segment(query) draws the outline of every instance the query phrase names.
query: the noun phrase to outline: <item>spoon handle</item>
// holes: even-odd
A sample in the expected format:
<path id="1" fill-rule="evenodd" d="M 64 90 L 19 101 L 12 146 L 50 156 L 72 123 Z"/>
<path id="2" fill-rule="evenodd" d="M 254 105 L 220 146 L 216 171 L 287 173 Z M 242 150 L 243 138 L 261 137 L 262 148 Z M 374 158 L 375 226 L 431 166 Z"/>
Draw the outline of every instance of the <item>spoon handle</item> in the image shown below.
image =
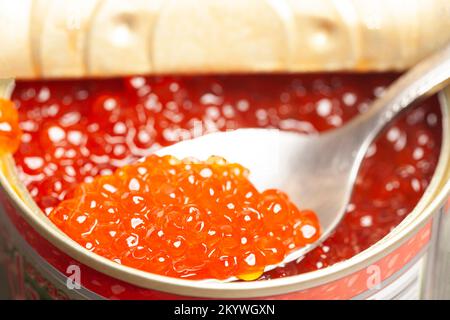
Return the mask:
<path id="1" fill-rule="evenodd" d="M 369 111 L 349 123 L 349 130 L 356 130 L 351 134 L 360 137 L 358 144 L 360 148 L 363 144 L 367 147 L 384 127 L 401 112 L 410 106 L 436 93 L 450 83 L 450 44 L 439 51 L 422 61 L 409 71 L 404 74 L 387 89 L 380 98 L 375 101 Z"/>

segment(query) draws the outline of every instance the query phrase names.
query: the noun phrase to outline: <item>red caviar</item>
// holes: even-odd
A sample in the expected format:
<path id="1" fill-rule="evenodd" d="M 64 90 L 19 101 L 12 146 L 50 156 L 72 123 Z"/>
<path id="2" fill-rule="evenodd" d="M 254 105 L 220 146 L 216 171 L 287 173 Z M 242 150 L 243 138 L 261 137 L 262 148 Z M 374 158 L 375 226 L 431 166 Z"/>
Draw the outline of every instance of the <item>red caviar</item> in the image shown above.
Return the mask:
<path id="1" fill-rule="evenodd" d="M 246 127 L 272 127 L 309 134 L 339 127 L 354 116 L 367 110 L 371 101 L 398 75 L 381 73 L 377 74 L 288 74 L 166 77 L 140 76 L 118 79 L 94 79 L 55 81 L 18 81 L 12 97 L 19 110 L 20 126 L 23 131 L 22 142 L 14 156 L 20 177 L 41 209 L 47 214 L 71 193 L 72 189 L 81 183 L 90 181 L 99 175 L 109 175 L 118 168 L 148 155 L 161 146 L 169 145 L 182 139 L 195 137 L 208 132 Z M 306 255 L 303 260 L 293 262 L 262 275 L 261 279 L 284 277 L 323 268 L 349 258 L 376 243 L 407 216 L 417 203 L 431 179 L 439 157 L 442 135 L 442 117 L 437 99 L 432 98 L 399 116 L 373 144 L 362 164 L 346 214 L 333 234 L 321 245 Z"/>
<path id="2" fill-rule="evenodd" d="M 257 279 L 262 273 L 265 266 L 280 263 L 288 252 L 318 240 L 320 225 L 315 214 L 310 210 L 300 211 L 283 192 L 274 189 L 258 192 L 248 179 L 248 170 L 236 163 L 229 163 L 221 157 L 211 157 L 205 162 L 186 159 L 180 161 L 176 157 L 151 155 L 143 161 L 120 168 L 114 174 L 96 178 L 92 183 L 85 183 L 75 189 L 73 196 L 62 202 L 48 217 L 63 231 L 86 248 L 119 263 L 158 274 L 193 279 L 225 279 L 237 276 L 246 280 Z"/>
<path id="3" fill-rule="evenodd" d="M 18 113 L 13 102 L 5 99 L 0 99 L 0 155 L 8 153 L 14 153 L 18 149 L 21 139 L 21 135 L 22 133 L 19 127 L 19 120 Z"/>

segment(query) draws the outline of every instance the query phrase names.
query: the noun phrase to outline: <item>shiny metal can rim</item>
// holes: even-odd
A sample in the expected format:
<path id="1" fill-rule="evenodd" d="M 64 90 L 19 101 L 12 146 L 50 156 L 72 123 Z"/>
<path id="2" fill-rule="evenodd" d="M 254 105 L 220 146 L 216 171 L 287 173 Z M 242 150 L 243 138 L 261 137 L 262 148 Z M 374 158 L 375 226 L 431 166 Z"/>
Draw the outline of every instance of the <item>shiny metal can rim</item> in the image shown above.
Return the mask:
<path id="1" fill-rule="evenodd" d="M 56 247 L 78 261 L 100 272 L 117 279 L 145 288 L 183 296 L 207 298 L 253 298 L 278 295 L 312 288 L 341 278 L 370 265 L 397 248 L 413 234 L 426 224 L 431 216 L 447 201 L 450 194 L 450 87 L 439 95 L 443 126 L 442 132 L 443 136 L 439 161 L 430 184 L 419 202 L 410 214 L 384 238 L 369 248 L 351 258 L 323 269 L 292 276 L 270 280 L 224 283 L 217 281 L 204 281 L 180 279 L 150 273 L 119 264 L 89 251 L 68 237 L 52 223 L 38 207 L 17 175 L 13 158 L 10 154 L 0 159 L 0 192 L 7 194 L 22 217 L 42 236 Z"/>

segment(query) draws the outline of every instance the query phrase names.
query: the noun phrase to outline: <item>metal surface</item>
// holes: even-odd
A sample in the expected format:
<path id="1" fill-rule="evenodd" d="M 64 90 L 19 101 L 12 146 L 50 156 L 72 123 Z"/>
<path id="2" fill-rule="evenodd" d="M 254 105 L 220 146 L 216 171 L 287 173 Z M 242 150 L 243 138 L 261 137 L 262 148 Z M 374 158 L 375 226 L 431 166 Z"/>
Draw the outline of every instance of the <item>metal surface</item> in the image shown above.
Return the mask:
<path id="1" fill-rule="evenodd" d="M 450 212 L 446 212 L 446 208 L 442 208 L 440 214 L 436 216 L 433 224 L 432 241 L 433 245 L 427 254 L 427 265 L 423 290 L 423 299 L 450 299 L 450 228 Z"/>
<path id="2" fill-rule="evenodd" d="M 9 98 L 14 88 L 14 80 L 12 79 L 0 79 L 0 98 Z M 8 284 L 6 272 L 0 265 L 0 300 L 1 300 L 9 298 L 8 293 L 8 289 L 7 284 Z"/>
<path id="3" fill-rule="evenodd" d="M 210 155 L 216 155 L 224 157 L 230 161 L 241 163 L 251 171 L 251 180 L 261 189 L 277 187 L 286 192 L 296 204 L 303 208 L 313 209 L 319 216 L 322 229 L 321 238 L 316 243 L 295 250 L 286 257 L 284 262 L 290 262 L 304 255 L 328 237 L 335 228 L 345 213 L 360 165 L 370 145 L 382 130 L 400 113 L 419 100 L 434 94 L 450 81 L 450 45 L 426 59 L 402 76 L 389 87 L 383 96 L 375 101 L 367 113 L 358 116 L 343 127 L 318 135 L 304 135 L 272 129 L 240 129 L 235 131 L 214 133 L 191 140 L 181 142 L 158 151 L 157 154 L 165 154 L 174 155 L 181 158 L 190 157 L 205 159 Z"/>
<path id="4" fill-rule="evenodd" d="M 439 227 L 440 227 L 437 242 L 436 254 L 434 264 L 433 272 L 432 285 L 429 298 L 434 299 L 450 299 L 450 211 L 442 214 Z"/>

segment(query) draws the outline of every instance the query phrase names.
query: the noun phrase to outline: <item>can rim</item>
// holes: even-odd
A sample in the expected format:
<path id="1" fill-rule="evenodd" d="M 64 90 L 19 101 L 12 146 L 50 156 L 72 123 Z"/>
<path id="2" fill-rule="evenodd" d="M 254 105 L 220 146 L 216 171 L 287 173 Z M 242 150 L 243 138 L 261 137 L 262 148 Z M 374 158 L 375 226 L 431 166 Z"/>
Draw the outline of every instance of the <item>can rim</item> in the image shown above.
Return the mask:
<path id="1" fill-rule="evenodd" d="M 377 261 L 383 255 L 394 250 L 407 240 L 410 235 L 426 224 L 432 215 L 448 198 L 450 191 L 450 118 L 446 105 L 450 105 L 450 86 L 446 91 L 446 96 L 441 92 L 439 96 L 442 116 L 442 132 L 443 136 L 439 160 L 431 181 L 424 194 L 416 206 L 405 219 L 386 236 L 369 248 L 348 259 L 330 266 L 326 268 L 296 275 L 277 279 L 246 282 L 224 283 L 217 281 L 209 281 L 180 279 L 150 273 L 122 265 L 89 251 L 67 236 L 48 219 L 43 219 L 45 215 L 36 204 L 21 181 L 17 177 L 13 158 L 10 154 L 0 159 L 0 187 L 13 201 L 14 205 L 24 219 L 43 237 L 59 249 L 78 261 L 100 272 L 112 277 L 135 285 L 144 288 L 179 295 L 196 297 L 225 298 L 247 298 L 285 294 L 290 292 L 303 290 L 336 280 L 363 268 Z"/>

